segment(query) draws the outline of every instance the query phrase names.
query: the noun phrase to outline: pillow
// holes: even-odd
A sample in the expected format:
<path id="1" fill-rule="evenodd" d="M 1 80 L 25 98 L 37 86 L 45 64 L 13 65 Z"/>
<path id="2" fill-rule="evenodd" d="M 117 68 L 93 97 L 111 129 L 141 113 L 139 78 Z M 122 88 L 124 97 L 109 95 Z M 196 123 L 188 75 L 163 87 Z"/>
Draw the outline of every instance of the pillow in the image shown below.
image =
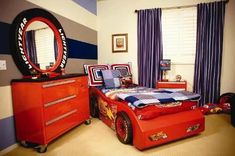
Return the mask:
<path id="1" fill-rule="evenodd" d="M 133 75 L 131 73 L 130 65 L 128 64 L 112 64 L 111 66 L 111 70 L 119 70 L 121 74 L 122 77 L 129 76 Z"/>
<path id="2" fill-rule="evenodd" d="M 131 84 L 133 83 L 132 80 L 132 76 L 131 75 L 129 76 L 124 76 L 120 77 L 121 88 L 122 87 L 127 88 L 133 85 Z"/>
<path id="3" fill-rule="evenodd" d="M 109 89 L 112 88 L 119 88 L 121 86 L 120 79 L 120 75 L 121 75 L 120 71 L 116 70 L 104 70 L 100 71 L 102 72 L 103 81 L 104 81 L 105 88 Z"/>
<path id="4" fill-rule="evenodd" d="M 102 86 L 103 84 L 103 82 L 101 70 L 108 70 L 109 68 L 109 66 L 107 65 L 86 65 L 87 70 L 88 74 L 89 82 L 89 86 Z"/>
<path id="5" fill-rule="evenodd" d="M 112 64 L 111 67 L 112 70 L 119 70 L 121 74 L 121 78 L 120 79 L 121 83 L 121 87 L 127 87 L 131 86 L 133 82 L 132 80 L 132 76 L 130 66 L 129 64 Z"/>

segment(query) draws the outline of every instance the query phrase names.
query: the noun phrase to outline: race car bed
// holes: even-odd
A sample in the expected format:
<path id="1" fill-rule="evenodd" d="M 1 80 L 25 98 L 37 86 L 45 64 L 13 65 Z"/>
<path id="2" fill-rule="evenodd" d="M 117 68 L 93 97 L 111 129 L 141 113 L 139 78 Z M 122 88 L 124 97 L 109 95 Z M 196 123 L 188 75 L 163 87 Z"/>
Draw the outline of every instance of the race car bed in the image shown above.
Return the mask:
<path id="1" fill-rule="evenodd" d="M 180 90 L 158 90 L 139 86 L 131 84 L 129 86 L 121 87 L 115 87 L 95 86 L 90 83 L 90 105 L 91 115 L 100 119 L 111 128 L 116 131 L 117 136 L 120 141 L 125 144 L 133 144 L 137 149 L 142 150 L 147 148 L 190 136 L 197 134 L 203 131 L 205 126 L 205 122 L 204 117 L 200 111 L 196 108 L 200 95 L 189 92 Z M 108 71 L 109 67 L 99 67 L 98 69 L 96 64 L 96 71 L 105 70 Z M 94 68 L 88 66 L 87 69 L 90 76 L 89 72 L 94 71 Z M 91 83 L 94 79 L 94 77 L 89 77 Z"/>

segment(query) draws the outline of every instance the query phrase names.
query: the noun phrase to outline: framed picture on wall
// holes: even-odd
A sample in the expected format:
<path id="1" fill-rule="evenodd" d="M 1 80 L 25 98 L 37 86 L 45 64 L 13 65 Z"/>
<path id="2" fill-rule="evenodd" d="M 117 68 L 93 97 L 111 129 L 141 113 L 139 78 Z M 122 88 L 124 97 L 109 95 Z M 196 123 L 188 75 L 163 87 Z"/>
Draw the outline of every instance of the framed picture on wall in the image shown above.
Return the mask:
<path id="1" fill-rule="evenodd" d="M 127 33 L 125 34 L 113 34 L 112 37 L 112 51 L 113 53 L 124 52 L 128 52 L 128 35 Z"/>

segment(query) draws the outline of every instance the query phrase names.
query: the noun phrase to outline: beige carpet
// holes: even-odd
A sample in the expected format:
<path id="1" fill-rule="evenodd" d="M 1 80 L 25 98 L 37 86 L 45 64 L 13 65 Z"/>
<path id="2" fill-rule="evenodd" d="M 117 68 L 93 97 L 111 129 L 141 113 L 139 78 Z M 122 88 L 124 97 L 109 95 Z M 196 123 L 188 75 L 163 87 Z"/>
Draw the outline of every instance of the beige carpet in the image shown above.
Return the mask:
<path id="1" fill-rule="evenodd" d="M 47 153 L 40 154 L 30 148 L 18 147 L 5 155 L 10 156 L 33 156 L 37 155 L 48 156 L 143 156 L 141 155 L 148 156 L 195 156 L 235 156 L 235 128 L 231 126 L 230 121 L 230 116 L 225 114 L 220 114 L 218 115 L 210 115 L 206 116 L 206 130 L 199 135 L 152 148 L 144 151 L 139 151 L 134 147 L 130 145 L 125 145 L 119 142 L 116 137 L 115 132 L 110 129 L 99 120 L 93 118 L 92 124 L 88 126 L 84 125 L 80 125 L 54 141 L 49 144 Z"/>

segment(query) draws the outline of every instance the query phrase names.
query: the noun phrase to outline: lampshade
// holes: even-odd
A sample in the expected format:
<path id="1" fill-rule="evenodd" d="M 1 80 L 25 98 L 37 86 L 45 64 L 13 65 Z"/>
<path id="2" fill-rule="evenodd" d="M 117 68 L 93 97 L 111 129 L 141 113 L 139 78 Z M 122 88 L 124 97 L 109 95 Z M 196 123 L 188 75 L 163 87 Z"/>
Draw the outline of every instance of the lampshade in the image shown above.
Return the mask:
<path id="1" fill-rule="evenodd" d="M 171 68 L 171 60 L 169 59 L 164 59 L 160 61 L 160 70 L 170 70 Z"/>

